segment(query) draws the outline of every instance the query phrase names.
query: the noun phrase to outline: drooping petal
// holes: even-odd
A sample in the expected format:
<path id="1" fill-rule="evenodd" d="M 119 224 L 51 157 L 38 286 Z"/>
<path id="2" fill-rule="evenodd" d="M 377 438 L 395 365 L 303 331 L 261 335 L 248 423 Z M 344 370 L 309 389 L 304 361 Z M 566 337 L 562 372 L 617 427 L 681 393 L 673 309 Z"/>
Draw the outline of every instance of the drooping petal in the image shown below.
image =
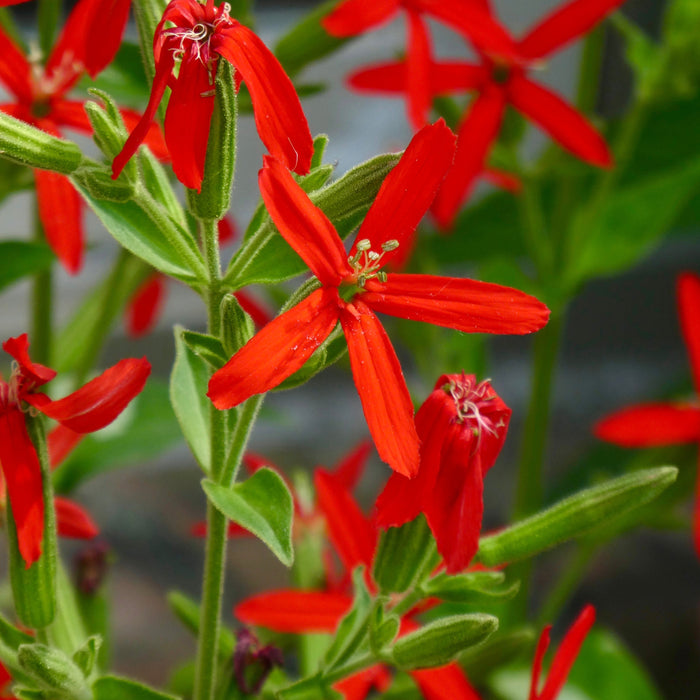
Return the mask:
<path id="1" fill-rule="evenodd" d="M 386 93 L 390 95 L 405 95 L 408 89 L 407 68 L 406 61 L 377 64 L 357 71 L 348 75 L 347 82 L 350 87 L 359 91 Z M 488 76 L 488 71 L 483 67 L 460 62 L 445 62 L 432 63 L 429 86 L 432 96 L 447 94 L 452 92 L 476 89 L 482 86 Z"/>
<path id="2" fill-rule="evenodd" d="M 378 0 L 371 2 L 364 0 L 345 0 L 322 20 L 322 25 L 331 35 L 339 37 L 348 37 L 362 33 L 390 19 L 398 9 L 400 5 L 400 0 Z"/>
<path id="3" fill-rule="evenodd" d="M 246 599 L 234 607 L 234 615 L 245 624 L 263 626 L 275 631 L 292 633 L 333 632 L 340 620 L 350 608 L 352 604 L 352 597 L 346 594 L 314 591 L 290 590 L 281 590 L 257 595 Z"/>
<path id="4" fill-rule="evenodd" d="M 431 85 L 431 72 L 432 60 L 430 40 L 426 26 L 417 12 L 408 9 L 408 48 L 406 60 L 407 68 L 408 107 L 409 119 L 414 129 L 421 129 L 426 123 L 432 102 Z"/>
<path id="5" fill-rule="evenodd" d="M 468 199 L 477 177 L 485 170 L 485 163 L 492 145 L 497 138 L 505 112 L 506 100 L 503 89 L 487 87 L 472 103 L 458 129 L 457 145 L 454 162 L 443 182 L 431 209 L 438 225 L 445 230 L 450 227 L 461 206 Z"/>
<path id="6" fill-rule="evenodd" d="M 464 672 L 457 663 L 452 663 L 445 666 L 429 669 L 417 670 L 409 673 L 418 686 L 425 700 L 480 700 L 480 697 L 470 684 Z"/>
<path id="7" fill-rule="evenodd" d="M 76 503 L 68 499 L 57 496 L 53 498 L 56 512 L 57 531 L 60 536 L 77 539 L 92 539 L 98 535 L 99 531 L 96 525 L 88 513 Z"/>
<path id="8" fill-rule="evenodd" d="M 545 684 L 537 700 L 555 700 L 563 687 L 570 670 L 574 663 L 582 645 L 595 620 L 595 609 L 590 605 L 586 605 L 566 634 L 557 651 L 549 671 Z"/>
<path id="9" fill-rule="evenodd" d="M 519 54 L 527 60 L 541 58 L 564 47 L 569 42 L 585 34 L 610 13 L 619 7 L 626 0 L 571 0 L 548 15 L 529 31 L 525 37 L 518 43 Z"/>
<path id="10" fill-rule="evenodd" d="M 48 416 L 75 432 L 86 433 L 101 429 L 113 421 L 140 392 L 144 387 L 151 368 L 150 363 L 144 358 L 139 359 L 129 358 L 122 360 L 71 394 L 59 400 L 52 401 L 42 394 L 30 394 L 25 397 L 26 401 Z"/>
<path id="11" fill-rule="evenodd" d="M 419 441 L 413 421 L 413 407 L 397 357 L 385 331 L 376 317 L 367 306 L 357 300 L 351 307 L 344 309 L 340 319 L 347 341 L 352 373 L 362 404 L 369 429 L 380 457 L 396 471 L 410 478 L 416 475 L 419 465 Z"/>
<path id="12" fill-rule="evenodd" d="M 34 170 L 39 214 L 48 243 L 67 271 L 72 274 L 77 274 L 82 266 L 85 235 L 84 234 L 82 218 L 82 205 L 80 197 L 67 177 L 58 173 L 42 170 Z"/>
<path id="13" fill-rule="evenodd" d="M 439 474 L 432 492 L 426 497 L 426 516 L 440 553 L 445 561 L 447 573 L 454 574 L 466 568 L 477 551 L 483 513 L 483 478 L 479 451 L 471 431 L 464 430 L 452 436 L 443 449 Z"/>
<path id="14" fill-rule="evenodd" d="M 563 147 L 583 160 L 597 166 L 606 168 L 613 166 L 613 157 L 605 141 L 583 115 L 568 104 L 556 94 L 521 75 L 514 75 L 507 85 L 508 96 L 513 106 L 538 125 Z"/>
<path id="15" fill-rule="evenodd" d="M 341 240 L 332 224 L 321 210 L 315 206 L 284 165 L 276 159 L 266 157 L 264 161 L 265 167 L 259 172 L 259 184 L 262 197 L 273 221 L 282 235 L 289 244 L 301 257 L 321 283 L 328 286 L 337 286 L 350 269 L 348 265 L 346 253 Z"/>
<path id="16" fill-rule="evenodd" d="M 380 252 L 382 243 L 394 239 L 401 244 L 415 229 L 428 209 L 454 157 L 455 137 L 442 119 L 433 124 L 425 127 L 415 134 L 398 163 L 385 179 L 358 232 L 355 243 L 350 252 L 351 257 L 356 253 L 357 240 L 369 239 L 373 251 Z M 383 264 L 390 262 L 393 256 L 393 251 L 385 254 Z"/>
<path id="17" fill-rule="evenodd" d="M 366 285 L 366 292 L 361 295 L 363 302 L 376 311 L 412 320 L 416 320 L 467 332 L 510 334 L 525 334 L 541 329 L 546 323 L 550 315 L 547 307 L 535 298 L 520 291 L 500 285 L 473 280 L 429 275 L 388 273 L 386 284 L 371 279 Z"/>
<path id="18" fill-rule="evenodd" d="M 439 474 L 443 448 L 454 427 L 454 412 L 445 401 L 437 400 L 432 393 L 416 413 L 415 420 L 416 429 L 420 440 L 420 467 L 417 475 L 412 480 L 398 473 L 392 474 L 376 501 L 377 523 L 380 527 L 399 526 L 417 517 L 424 509 L 425 504 L 429 498 Z"/>
<path id="19" fill-rule="evenodd" d="M 31 361 L 28 351 L 29 346 L 28 335 L 25 333 L 17 337 L 6 340 L 2 345 L 3 350 L 12 356 L 19 366 L 22 377 L 25 381 L 31 384 L 31 388 L 35 388 L 48 382 L 56 376 L 56 371 L 52 369 Z"/>
<path id="20" fill-rule="evenodd" d="M 263 328 L 219 370 L 215 372 L 209 383 L 209 390 L 207 394 L 217 408 L 222 409 L 232 408 L 253 395 L 266 392 L 275 387 L 301 367 L 316 349 L 329 335 L 337 323 L 339 315 L 337 290 L 323 288 L 315 291 L 291 309 L 276 318 Z"/>
<path id="21" fill-rule="evenodd" d="M 31 66 L 22 52 L 5 32 L 0 28 L 0 55 L 2 59 L 0 63 L 0 82 L 19 100 L 27 104 L 32 103 L 32 91 Z"/>
<path id="22" fill-rule="evenodd" d="M 162 161 L 166 161 L 170 159 L 170 155 L 163 134 L 159 125 L 155 122 L 151 122 L 147 131 L 143 142 L 151 151 L 156 158 Z M 140 112 L 127 108 L 120 108 L 119 110 L 127 130 L 130 131 L 136 127 L 141 118 Z"/>
<path id="23" fill-rule="evenodd" d="M 7 488 L 7 492 L 17 532 L 19 550 L 27 568 L 40 557 L 41 552 L 44 524 L 44 507 L 41 469 L 39 460 L 26 428 L 24 415 L 20 410 L 8 409 L 0 418 L 0 463 Z"/>
<path id="24" fill-rule="evenodd" d="M 355 448 L 336 464 L 333 473 L 338 482 L 342 484 L 344 488 L 351 490 L 356 486 L 361 477 L 366 465 L 367 459 L 372 449 L 372 443 L 368 440 L 364 440 L 358 444 Z"/>
<path id="25" fill-rule="evenodd" d="M 319 507 L 325 518 L 329 538 L 347 571 L 351 571 L 360 564 L 370 568 L 376 546 L 377 538 L 377 531 L 371 520 L 366 517 L 350 493 L 334 474 L 319 469 L 315 471 L 314 481 Z"/>
<path id="26" fill-rule="evenodd" d="M 157 321 L 164 302 L 167 289 L 165 277 L 159 273 L 155 273 L 145 280 L 128 302 L 125 312 L 125 322 L 127 333 L 132 337 L 139 337 L 151 331 L 154 327 Z"/>
<path id="27" fill-rule="evenodd" d="M 693 380 L 696 391 L 700 396 L 700 276 L 688 272 L 680 274 L 677 281 L 677 288 L 678 310 L 682 332 L 688 352 Z"/>
<path id="28" fill-rule="evenodd" d="M 276 58 L 259 38 L 245 26 L 238 24 L 215 33 L 214 38 L 221 37 L 221 41 L 214 49 L 238 70 L 250 94 L 258 133 L 271 155 L 280 160 L 290 169 L 299 174 L 305 174 L 309 172 L 313 150 L 313 144 L 306 118 L 293 85 Z"/>
<path id="29" fill-rule="evenodd" d="M 544 656 L 549 646 L 551 630 L 551 624 L 544 627 L 539 639 L 536 648 L 532 667 L 530 688 L 528 700 L 537 700 L 537 692 L 539 687 L 542 667 Z"/>
<path id="30" fill-rule="evenodd" d="M 700 406 L 693 404 L 671 403 L 647 403 L 624 408 L 599 421 L 594 428 L 594 433 L 599 439 L 629 448 L 673 445 L 693 442 L 700 439 Z"/>
<path id="31" fill-rule="evenodd" d="M 90 2 L 95 8 L 91 23 L 90 30 L 85 38 L 85 66 L 87 71 L 93 79 L 106 67 L 111 63 L 120 47 L 122 38 L 128 17 L 131 0 L 80 0 L 84 3 Z"/>
<path id="32" fill-rule="evenodd" d="M 148 104 L 140 120 L 127 139 L 121 151 L 114 159 L 112 165 L 112 177 L 116 179 L 126 164 L 149 134 L 154 117 L 165 92 L 174 64 L 173 52 L 169 51 L 164 51 L 156 62 L 156 69 Z"/>
<path id="33" fill-rule="evenodd" d="M 391 683 L 391 675 L 384 666 L 379 664 L 365 669 L 334 684 L 333 688 L 342 695 L 344 700 L 365 700 L 372 689 L 382 692 L 386 690 Z"/>
<path id="34" fill-rule="evenodd" d="M 59 424 L 52 429 L 47 436 L 47 446 L 50 464 L 52 469 L 56 468 L 60 465 L 83 438 L 84 434 L 73 431 L 63 425 Z"/>
<path id="35" fill-rule="evenodd" d="M 203 178 L 211 119 L 214 107 L 214 96 L 210 70 L 195 55 L 183 57 L 177 79 L 173 84 L 164 124 L 165 139 L 176 177 L 187 187 L 199 191 Z M 196 49 L 196 45 L 192 43 L 191 50 Z"/>

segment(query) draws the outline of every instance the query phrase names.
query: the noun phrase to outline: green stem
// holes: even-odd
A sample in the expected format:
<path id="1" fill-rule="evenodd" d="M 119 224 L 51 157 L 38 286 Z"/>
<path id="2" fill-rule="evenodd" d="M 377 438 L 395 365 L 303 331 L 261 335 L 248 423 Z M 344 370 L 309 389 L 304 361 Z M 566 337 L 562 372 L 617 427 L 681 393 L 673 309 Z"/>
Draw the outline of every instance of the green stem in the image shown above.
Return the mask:
<path id="1" fill-rule="evenodd" d="M 564 324 L 564 309 L 553 314 L 548 324 L 534 337 L 533 360 L 532 391 L 524 427 L 513 516 L 513 521 L 519 520 L 535 512 L 541 507 L 543 498 L 543 467 L 550 414 L 552 386 Z M 513 567 L 515 577 L 521 579 L 521 588 L 520 593 L 513 602 L 517 618 L 523 619 L 526 614 L 532 565 L 529 560 Z"/>
<path id="2" fill-rule="evenodd" d="M 537 627 L 548 624 L 555 620 L 566 603 L 580 584 L 588 566 L 596 551 L 596 546 L 586 543 L 579 543 L 569 562 L 567 562 L 562 574 L 554 587 L 550 592 L 538 615 Z"/>
<path id="3" fill-rule="evenodd" d="M 523 177 L 523 189 L 518 198 L 526 245 L 530 256 L 535 264 L 540 281 L 545 281 L 551 278 L 553 270 L 553 262 L 551 241 L 548 239 L 546 223 L 542 207 L 538 181 L 531 177 Z"/>
<path id="4" fill-rule="evenodd" d="M 44 365 L 51 366 L 53 299 L 52 269 L 49 268 L 34 275 L 31 300 L 32 315 L 31 350 L 33 360 Z M 42 225 L 38 215 L 38 204 L 35 204 L 34 238 L 36 242 L 45 243 L 46 239 Z"/>

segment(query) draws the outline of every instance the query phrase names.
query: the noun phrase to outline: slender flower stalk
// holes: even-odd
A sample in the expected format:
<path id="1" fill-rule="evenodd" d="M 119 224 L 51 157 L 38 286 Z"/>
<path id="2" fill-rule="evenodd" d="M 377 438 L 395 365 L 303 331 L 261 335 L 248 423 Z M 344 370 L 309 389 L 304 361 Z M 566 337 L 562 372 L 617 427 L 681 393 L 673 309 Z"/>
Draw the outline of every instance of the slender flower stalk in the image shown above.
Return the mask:
<path id="1" fill-rule="evenodd" d="M 523 334 L 540 329 L 547 321 L 549 310 L 533 297 L 507 287 L 470 280 L 426 275 L 384 273 L 381 268 L 388 263 L 422 218 L 452 161 L 454 137 L 442 120 L 416 134 L 397 165 L 385 180 L 358 233 L 348 256 L 331 222 L 311 201 L 282 164 L 268 157 L 259 177 L 262 195 L 272 219 L 287 242 L 296 250 L 321 283 L 321 287 L 262 329 L 211 378 L 208 395 L 219 409 L 234 407 L 253 394 L 268 392 L 301 367 L 340 322 L 347 341 L 352 371 L 370 431 L 381 458 L 395 470 L 411 478 L 419 471 L 419 441 L 413 421 L 413 408 L 397 357 L 374 311 L 469 332 Z"/>

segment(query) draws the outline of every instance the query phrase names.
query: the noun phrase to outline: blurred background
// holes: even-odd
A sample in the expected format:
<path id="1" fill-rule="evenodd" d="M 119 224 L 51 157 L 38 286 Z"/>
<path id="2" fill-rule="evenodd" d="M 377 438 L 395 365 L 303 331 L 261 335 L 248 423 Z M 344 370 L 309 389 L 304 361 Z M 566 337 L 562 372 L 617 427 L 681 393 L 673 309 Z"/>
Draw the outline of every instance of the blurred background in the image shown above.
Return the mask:
<path id="1" fill-rule="evenodd" d="M 591 282 L 573 305 L 565 333 L 555 389 L 547 468 L 552 498 L 572 490 L 582 455 L 595 448 L 601 461 L 618 458 L 615 451 L 597 449 L 590 428 L 597 418 L 629 403 L 655 397 L 688 379 L 688 364 L 678 326 L 675 302 L 675 278 L 682 269 L 700 271 L 700 231 L 684 230 L 671 236 L 628 274 Z M 193 640 L 168 611 L 163 592 L 176 588 L 197 597 L 204 542 L 190 536 L 190 527 L 204 515 L 204 500 L 198 485 L 201 475 L 184 444 L 145 464 L 106 473 L 80 487 L 76 498 L 93 512 L 114 556 L 109 583 L 114 596 L 115 668 L 161 685 L 174 661 L 187 658 L 194 650 Z M 665 698 L 700 698 L 700 567 L 687 530 L 628 534 L 595 556 L 589 573 L 566 612 L 570 620 L 586 601 L 596 604 L 599 622 L 613 630 L 645 664 Z M 411 136 L 402 101 L 354 95 L 343 87 L 343 76 L 356 67 L 393 56 L 405 40 L 402 20 L 355 40 L 302 74 L 303 83 L 324 82 L 328 89 L 303 101 L 312 132 L 330 135 L 325 161 L 337 164 L 337 174 L 380 152 L 402 149 Z M 285 471 L 334 464 L 368 434 L 350 374 L 334 366 L 298 390 L 271 395 L 250 446 Z M 490 376 L 494 386 L 514 412 L 506 448 L 486 480 L 486 529 L 504 524 L 511 506 L 515 468 L 529 388 L 529 339 L 496 337 L 491 343 Z M 106 366 L 125 356 L 148 356 L 156 375 L 166 379 L 174 358 L 172 325 L 204 330 L 205 312 L 199 300 L 184 287 L 173 282 L 159 327 L 147 337 L 133 341 L 117 326 L 101 363 Z M 243 538 L 230 543 L 224 619 L 232 625 L 231 604 L 249 593 L 285 585 L 288 573 L 263 546 Z M 103 278 L 118 248 L 90 214 L 88 255 L 82 274 L 72 278 L 56 267 L 58 319 L 67 319 L 84 294 Z M 258 201 L 256 176 L 263 152 L 250 117 L 244 117 L 240 126 L 238 171 L 233 200 L 233 216 L 244 228 Z M 620 113 L 630 94 L 630 77 L 617 42 L 609 31 L 599 109 L 606 117 Z M 270 46 L 315 2 L 256 2 L 257 31 Z M 30 287 L 21 282 L 1 296 L 0 338 L 25 332 Z M 539 78 L 564 95 L 572 97 L 580 48 L 576 45 L 556 55 Z M 553 0 L 531 0 L 527 2 L 495 1 L 501 17 L 516 34 L 558 3 Z M 22 238 L 30 232 L 30 196 L 18 195 L 2 203 L 0 237 Z M 654 34 L 665 4 L 659 0 L 629 0 L 623 11 Z M 564 547 L 541 559 L 534 596 L 568 563 L 571 549 Z M 360 489 L 360 499 L 368 508 L 389 472 L 374 454 Z M 454 35 L 435 24 L 434 35 L 439 55 L 464 56 L 464 47 Z M 422 401 L 432 387 L 402 356 L 403 368 L 416 399 Z M 695 456 L 693 449 L 678 452 L 682 466 L 692 471 Z M 469 366 L 436 367 L 433 381 L 444 372 L 471 371 Z M 534 133 L 528 146 L 535 154 L 545 140 Z M 64 541 L 66 555 L 73 557 L 80 547 Z M 31 7 L 18 9 L 30 27 Z"/>

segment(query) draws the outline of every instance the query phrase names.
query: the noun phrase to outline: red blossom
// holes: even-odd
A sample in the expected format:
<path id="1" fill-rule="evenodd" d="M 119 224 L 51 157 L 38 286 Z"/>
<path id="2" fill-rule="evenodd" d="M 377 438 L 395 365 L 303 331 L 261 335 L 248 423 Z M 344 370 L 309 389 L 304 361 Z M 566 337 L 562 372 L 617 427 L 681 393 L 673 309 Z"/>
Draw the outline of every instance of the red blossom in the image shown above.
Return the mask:
<path id="1" fill-rule="evenodd" d="M 53 401 L 37 389 L 55 376 L 55 371 L 31 361 L 28 354 L 29 343 L 26 334 L 3 342 L 3 349 L 14 358 L 15 364 L 9 382 L 0 379 L 0 462 L 17 531 L 20 552 L 28 568 L 40 556 L 44 524 L 44 508 L 41 469 L 38 457 L 25 425 L 25 415 L 28 405 L 55 420 L 65 429 L 79 433 L 93 432 L 110 424 L 143 388 L 150 371 L 150 365 L 145 358 L 122 360 L 76 391 L 62 399 Z M 76 532 L 89 532 L 91 523 L 86 515 L 65 504 L 59 504 L 58 508 L 66 516 L 63 521 L 65 527 L 74 537 Z M 70 441 L 70 433 L 64 434 L 59 443 L 65 438 Z"/>
<path id="2" fill-rule="evenodd" d="M 583 643 L 595 620 L 595 609 L 590 605 L 586 605 L 563 639 L 550 667 L 545 684 L 538 693 L 543 657 L 549 645 L 551 626 L 546 626 L 541 635 L 537 646 L 532 670 L 531 685 L 528 700 L 555 700 L 565 683 L 570 670 L 573 665 Z"/>
<path id="3" fill-rule="evenodd" d="M 593 430 L 599 439 L 629 448 L 664 446 L 692 443 L 700 444 L 700 276 L 687 272 L 680 275 L 677 282 L 677 298 L 681 329 L 688 352 L 696 396 L 691 401 L 660 402 L 640 404 L 622 409 L 599 421 Z M 700 558 L 700 473 L 699 469 L 693 524 L 693 537 L 696 553 Z"/>
<path id="4" fill-rule="evenodd" d="M 87 72 L 93 77 L 111 61 L 119 47 L 129 11 L 129 0 L 80 0 L 68 18 L 61 34 L 43 66 L 23 54 L 7 33 L 0 29 L 0 81 L 13 97 L 13 102 L 0 104 L 0 110 L 53 135 L 59 136 L 63 127 L 90 134 L 92 128 L 83 107 L 83 102 L 68 99 L 67 94 Z M 82 266 L 85 238 L 81 213 L 82 207 L 81 199 L 66 176 L 48 171 L 34 170 L 39 214 L 47 241 L 65 268 L 71 273 L 78 273 Z M 157 131 L 149 131 L 149 144 L 161 156 L 165 156 L 165 147 Z M 122 110 L 126 123 L 133 123 L 139 116 L 132 110 Z"/>
<path id="5" fill-rule="evenodd" d="M 377 501 L 377 519 L 380 526 L 399 526 L 415 518 L 421 511 L 425 514 L 449 573 L 459 572 L 467 566 L 477 550 L 483 511 L 483 478 L 495 462 L 506 437 L 511 411 L 494 391 L 488 381 L 478 383 L 473 375 L 441 375 L 433 391 L 416 414 L 416 426 L 421 443 L 420 468 L 417 476 L 410 480 L 394 472 Z"/>
<path id="6" fill-rule="evenodd" d="M 454 137 L 442 120 L 417 132 L 396 167 L 389 173 L 359 230 L 349 256 L 331 222 L 312 202 L 283 165 L 267 157 L 259 178 L 262 195 L 269 212 L 280 233 L 308 265 L 322 286 L 259 331 L 210 381 L 208 396 L 219 409 L 231 408 L 255 394 L 269 391 L 301 367 L 340 322 L 346 338 L 352 371 L 369 429 L 381 458 L 395 470 L 412 478 L 418 471 L 419 441 L 413 421 L 413 407 L 397 357 L 374 311 L 469 332 L 524 334 L 540 329 L 548 320 L 549 310 L 533 297 L 503 286 L 464 279 L 426 275 L 385 273 L 380 270 L 413 232 L 429 206 L 453 157 Z"/>
<path id="7" fill-rule="evenodd" d="M 155 76 L 148 105 L 141 120 L 134 129 L 113 164 L 113 177 L 117 176 L 143 141 L 167 87 L 172 90 L 165 118 L 165 137 L 175 174 L 185 186 L 199 191 L 203 177 L 210 123 L 214 105 L 214 80 L 220 56 L 230 63 L 237 71 L 237 86 L 242 79 L 250 93 L 258 132 L 269 152 L 299 174 L 309 173 L 313 144 L 307 123 L 294 87 L 275 57 L 254 33 L 229 15 L 229 5 L 223 2 L 217 9 L 212 0 L 203 4 L 197 0 L 170 0 L 154 33 Z M 173 74 L 178 60 L 179 72 Z"/>

